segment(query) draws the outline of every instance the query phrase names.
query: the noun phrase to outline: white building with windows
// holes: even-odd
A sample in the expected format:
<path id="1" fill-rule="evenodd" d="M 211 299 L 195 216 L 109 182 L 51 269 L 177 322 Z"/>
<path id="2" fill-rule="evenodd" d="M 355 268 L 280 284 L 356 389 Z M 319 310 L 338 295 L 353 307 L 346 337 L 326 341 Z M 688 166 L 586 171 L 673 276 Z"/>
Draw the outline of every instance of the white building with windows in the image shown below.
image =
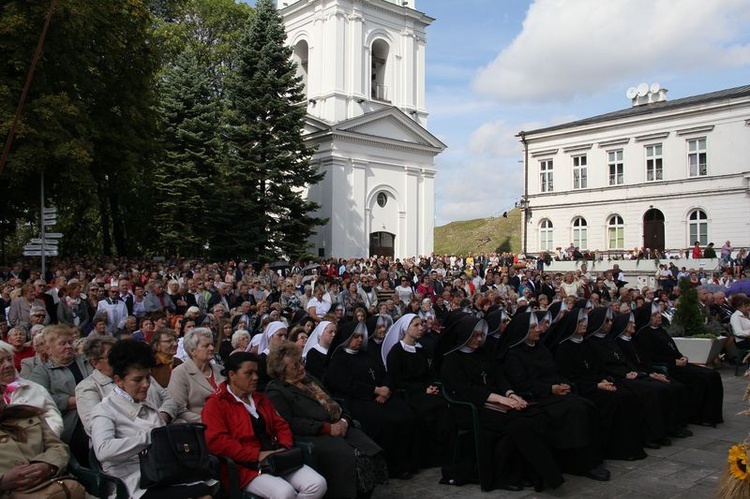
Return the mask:
<path id="1" fill-rule="evenodd" d="M 750 247 L 750 85 L 669 101 L 664 88 L 642 85 L 629 92 L 633 107 L 560 125 L 518 133 L 525 150 L 525 182 L 523 236 L 524 251 L 533 254 L 570 246 L 615 254 L 638 247 L 665 250 L 690 249 L 697 240 L 704 246 L 713 241 L 718 249 L 729 239 L 735 248 Z"/>
<path id="2" fill-rule="evenodd" d="M 435 214 L 434 157 L 445 149 L 445 145 L 428 131 L 425 97 L 425 62 L 426 28 L 434 19 L 415 9 L 415 0 L 277 0 L 277 6 L 284 20 L 289 45 L 293 47 L 299 73 L 305 83 L 308 117 L 305 133 L 309 144 L 317 148 L 313 160 L 326 175 L 322 182 L 309 188 L 307 196 L 323 206 L 317 216 L 329 218 L 329 223 L 318 231 L 312 242 L 318 256 L 355 257 L 377 255 L 401 257 L 430 254 L 432 250 Z"/>

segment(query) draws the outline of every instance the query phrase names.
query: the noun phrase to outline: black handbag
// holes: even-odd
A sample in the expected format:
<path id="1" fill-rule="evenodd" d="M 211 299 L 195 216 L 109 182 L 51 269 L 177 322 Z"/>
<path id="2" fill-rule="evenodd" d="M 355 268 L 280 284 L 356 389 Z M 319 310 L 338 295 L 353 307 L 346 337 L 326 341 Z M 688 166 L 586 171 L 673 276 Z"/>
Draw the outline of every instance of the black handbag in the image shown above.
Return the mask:
<path id="1" fill-rule="evenodd" d="M 144 489 L 157 486 L 164 486 L 195 482 L 212 478 L 212 473 L 209 454 L 206 446 L 204 434 L 206 426 L 198 423 L 174 424 L 152 429 L 151 434 L 151 445 L 139 453 L 140 463 L 140 487 Z"/>
<path id="2" fill-rule="evenodd" d="M 260 474 L 268 474 L 276 476 L 283 475 L 300 469 L 304 464 L 304 454 L 301 448 L 293 447 L 292 448 L 270 454 L 259 463 L 259 470 Z"/>

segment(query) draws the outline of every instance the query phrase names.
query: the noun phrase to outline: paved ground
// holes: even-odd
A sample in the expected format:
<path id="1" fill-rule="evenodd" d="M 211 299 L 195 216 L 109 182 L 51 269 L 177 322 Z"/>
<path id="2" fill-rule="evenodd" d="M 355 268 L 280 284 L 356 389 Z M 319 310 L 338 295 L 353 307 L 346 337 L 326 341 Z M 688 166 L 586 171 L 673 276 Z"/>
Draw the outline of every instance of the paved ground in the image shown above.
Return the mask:
<path id="1" fill-rule="evenodd" d="M 373 499 L 412 498 L 430 499 L 435 498 L 460 498 L 464 499 L 493 497 L 504 498 L 560 497 L 577 498 L 642 498 L 657 497 L 661 499 L 681 498 L 692 499 L 715 498 L 719 479 L 725 468 L 728 449 L 732 445 L 744 440 L 750 430 L 750 418 L 736 415 L 749 406 L 741 400 L 749 379 L 740 376 L 735 378 L 733 366 L 725 365 L 720 370 L 724 384 L 724 423 L 715 428 L 690 425 L 695 436 L 685 439 L 673 439 L 673 445 L 656 450 L 647 450 L 649 457 L 641 461 L 632 462 L 620 461 L 608 461 L 607 465 L 613 476 L 609 482 L 598 482 L 580 477 L 565 475 L 566 483 L 556 491 L 537 493 L 530 489 L 520 492 L 495 491 L 488 493 L 481 492 L 478 485 L 468 485 L 456 487 L 439 484 L 440 470 L 436 468 L 422 471 L 409 481 L 391 480 L 389 484 L 376 489 Z"/>

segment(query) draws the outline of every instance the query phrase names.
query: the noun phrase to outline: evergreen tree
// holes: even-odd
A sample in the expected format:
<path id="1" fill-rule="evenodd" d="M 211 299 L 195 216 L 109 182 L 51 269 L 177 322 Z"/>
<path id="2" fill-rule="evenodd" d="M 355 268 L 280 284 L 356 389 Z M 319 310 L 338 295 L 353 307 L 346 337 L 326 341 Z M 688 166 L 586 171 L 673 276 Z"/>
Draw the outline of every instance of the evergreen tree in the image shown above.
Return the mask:
<path id="1" fill-rule="evenodd" d="M 158 249 L 167 255 L 201 256 L 212 226 L 208 222 L 208 212 L 217 208 L 216 184 L 218 177 L 221 158 L 217 127 L 220 115 L 220 109 L 206 68 L 200 64 L 191 46 L 187 46 L 184 52 L 177 57 L 174 65 L 165 71 L 160 88 L 160 111 L 164 128 L 161 138 L 163 158 L 156 166 L 154 174 L 155 210 L 153 219 L 156 225 L 158 236 Z"/>
<path id="2" fill-rule="evenodd" d="M 692 336 L 705 334 L 709 332 L 706 326 L 706 323 L 699 307 L 699 303 L 698 294 L 695 288 L 690 287 L 689 279 L 683 278 L 679 282 L 680 293 L 680 297 L 676 305 L 676 309 L 673 321 L 676 331 L 681 332 L 680 336 Z"/>
<path id="3" fill-rule="evenodd" d="M 302 197 L 303 187 L 319 182 L 324 176 L 309 162 L 313 151 L 305 145 L 301 134 L 306 113 L 301 78 L 296 77 L 296 68 L 291 60 L 292 48 L 285 46 L 286 36 L 282 20 L 271 0 L 258 0 L 253 18 L 249 22 L 237 56 L 236 69 L 227 80 L 226 95 L 228 109 L 226 135 L 228 148 L 226 182 L 236 197 L 230 214 L 233 225 L 235 236 L 233 241 L 217 238 L 211 241 L 212 250 L 219 256 L 273 258 L 283 255 L 294 256 L 305 252 L 308 238 L 323 221 L 309 214 L 320 207 Z"/>

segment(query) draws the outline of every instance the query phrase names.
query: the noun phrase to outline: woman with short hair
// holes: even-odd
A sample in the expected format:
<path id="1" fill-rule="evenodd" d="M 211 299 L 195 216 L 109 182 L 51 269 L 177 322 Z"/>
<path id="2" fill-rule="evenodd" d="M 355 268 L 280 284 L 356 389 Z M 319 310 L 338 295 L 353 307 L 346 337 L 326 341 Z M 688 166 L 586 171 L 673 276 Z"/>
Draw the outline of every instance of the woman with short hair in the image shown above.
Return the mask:
<path id="1" fill-rule="evenodd" d="M 304 465 L 299 469 L 279 476 L 259 473 L 260 462 L 269 455 L 291 448 L 293 444 L 292 432 L 287 422 L 278 414 L 265 394 L 256 391 L 259 378 L 258 356 L 248 352 L 240 352 L 229 355 L 224 372 L 227 379 L 220 386 L 219 390 L 208 398 L 203 413 L 203 421 L 206 426 L 206 441 L 209 451 L 214 454 L 231 458 L 236 463 L 240 488 L 262 498 L 294 498 L 317 499 L 323 497 L 327 490 L 326 480 L 310 467 Z M 228 481 L 226 465 L 222 464 L 222 480 L 226 485 Z"/>
<path id="2" fill-rule="evenodd" d="M 230 354 L 230 355 L 237 352 L 246 350 L 250 343 L 251 337 L 249 331 L 243 329 L 239 329 L 232 334 L 231 340 L 231 344 L 234 350 Z"/>
<path id="3" fill-rule="evenodd" d="M 35 352 L 31 345 L 26 342 L 27 335 L 25 330 L 20 327 L 14 327 L 9 330 L 7 334 L 7 343 L 13 348 L 13 360 L 14 366 L 17 371 L 21 369 L 21 360 L 34 356 Z"/>
<path id="4" fill-rule="evenodd" d="M 87 434 L 91 435 L 91 417 L 93 409 L 107 396 L 111 393 L 115 385 L 113 378 L 114 373 L 109 361 L 109 354 L 112 348 L 118 341 L 108 335 L 103 336 L 89 336 L 84 345 L 84 353 L 94 369 L 93 373 L 76 386 L 77 411 Z M 152 376 L 146 399 L 151 405 L 159 410 L 160 417 L 167 423 L 173 421 L 178 414 L 180 409 L 174 401 L 168 391 L 155 382 Z"/>
<path id="5" fill-rule="evenodd" d="M 62 436 L 62 440 L 70 445 L 71 451 L 80 463 L 88 463 L 88 438 L 80 421 L 76 408 L 75 386 L 92 373 L 93 369 L 86 359 L 82 356 L 76 356 L 73 346 L 73 329 L 63 325 L 52 325 L 45 328 L 43 333 L 49 359 L 46 363 L 37 366 L 31 374 L 30 380 L 42 385 L 51 395 L 62 415 L 64 426 Z"/>
<path id="6" fill-rule="evenodd" d="M 189 422 L 201 422 L 201 413 L 207 397 L 217 390 L 224 377 L 221 373 L 221 368 L 211 362 L 214 356 L 213 334 L 210 329 L 201 327 L 193 329 L 184 336 L 184 346 L 189 358 L 182 364 L 176 367 L 172 372 L 168 386 L 168 390 L 174 399 L 180 406 L 184 406 L 188 410 L 180 415 L 180 419 Z"/>
<path id="7" fill-rule="evenodd" d="M 161 387 L 168 387 L 173 369 L 184 363 L 180 359 L 175 356 L 177 351 L 177 336 L 174 330 L 164 328 L 153 332 L 151 339 L 151 347 L 155 354 L 156 364 L 151 372 L 152 376 Z"/>
<path id="8" fill-rule="evenodd" d="M 218 492 L 218 484 L 215 480 L 203 481 L 187 485 L 159 486 L 145 490 L 140 487 L 140 466 L 139 453 L 151 446 L 151 430 L 165 425 L 158 410 L 147 400 L 150 386 L 150 368 L 155 365 L 154 355 L 150 347 L 142 342 L 131 340 L 123 340 L 113 346 L 109 352 L 108 360 L 112 370 L 115 387 L 91 412 L 92 447 L 106 474 L 119 478 L 126 484 L 130 498 L 137 499 L 206 498 Z"/>

